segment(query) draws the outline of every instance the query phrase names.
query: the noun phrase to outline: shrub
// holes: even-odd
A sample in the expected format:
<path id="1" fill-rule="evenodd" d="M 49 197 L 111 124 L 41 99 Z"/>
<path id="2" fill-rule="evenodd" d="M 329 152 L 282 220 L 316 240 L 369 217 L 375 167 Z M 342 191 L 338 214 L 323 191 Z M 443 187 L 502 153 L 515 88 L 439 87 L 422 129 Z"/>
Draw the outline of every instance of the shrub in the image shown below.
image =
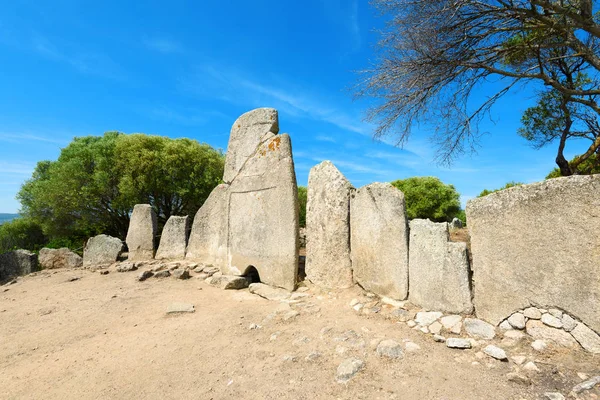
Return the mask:
<path id="1" fill-rule="evenodd" d="M 405 196 L 408 219 L 418 218 L 429 219 L 436 222 L 450 222 L 454 217 L 458 216 L 461 210 L 460 203 L 460 196 L 453 185 L 445 184 L 439 179 L 435 177 L 415 177 L 406 179 L 393 181 L 391 184 L 403 192 Z"/>

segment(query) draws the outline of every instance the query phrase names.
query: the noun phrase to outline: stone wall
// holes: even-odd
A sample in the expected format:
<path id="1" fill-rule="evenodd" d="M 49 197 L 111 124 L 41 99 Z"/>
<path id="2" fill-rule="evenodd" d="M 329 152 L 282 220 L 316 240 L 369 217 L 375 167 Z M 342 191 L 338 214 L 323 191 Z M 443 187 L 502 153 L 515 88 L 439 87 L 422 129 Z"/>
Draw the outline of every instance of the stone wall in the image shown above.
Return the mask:
<path id="1" fill-rule="evenodd" d="M 466 211 L 471 238 L 473 259 L 474 300 L 477 316 L 497 324 L 514 312 L 532 305 L 562 309 L 586 323 L 596 332 L 600 332 L 600 314 L 597 309 L 600 302 L 600 175 L 557 178 L 538 183 L 511 188 L 469 201 Z"/>

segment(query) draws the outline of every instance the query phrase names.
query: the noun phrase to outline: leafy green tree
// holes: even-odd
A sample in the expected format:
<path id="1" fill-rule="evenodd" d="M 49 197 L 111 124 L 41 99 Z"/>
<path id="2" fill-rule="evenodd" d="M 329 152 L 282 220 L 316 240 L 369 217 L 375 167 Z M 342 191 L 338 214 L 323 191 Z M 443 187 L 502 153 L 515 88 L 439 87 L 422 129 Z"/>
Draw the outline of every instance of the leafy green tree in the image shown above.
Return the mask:
<path id="1" fill-rule="evenodd" d="M 124 238 L 127 232 L 130 213 L 136 203 L 150 203 L 157 213 L 160 223 L 164 223 L 171 215 L 193 215 L 203 203 L 212 189 L 219 183 L 223 173 L 224 159 L 222 153 L 206 145 L 187 139 L 176 139 L 138 134 L 128 135 L 117 132 L 108 132 L 101 136 L 76 137 L 61 153 L 57 161 L 39 161 L 31 179 L 22 186 L 18 196 L 22 206 L 21 213 L 40 224 L 44 232 L 52 238 L 84 238 L 100 233 L 104 233 Z"/>
<path id="2" fill-rule="evenodd" d="M 404 193 L 407 211 L 407 215 L 409 219 L 420 218 L 428 218 L 433 221 L 440 222 L 446 221 L 448 222 L 458 215 L 461 209 L 460 204 L 460 196 L 453 185 L 445 184 L 439 179 L 435 177 L 414 177 L 406 179 L 394 181 L 390 183 Z"/>
<path id="3" fill-rule="evenodd" d="M 585 175 L 596 174 L 600 173 L 600 157 L 598 157 L 596 153 L 577 165 L 577 169 L 575 173 L 581 175 Z M 546 177 L 546 179 L 556 178 L 562 176 L 563 176 L 559 168 L 554 168 Z"/>
<path id="4" fill-rule="evenodd" d="M 17 249 L 25 249 L 33 251 L 38 250 L 46 244 L 48 239 L 43 233 L 41 226 L 31 219 L 20 217 L 0 225 L 0 254 L 9 251 Z"/>
<path id="5" fill-rule="evenodd" d="M 306 225 L 306 216 L 307 194 L 307 188 L 303 186 L 298 186 L 298 191 L 299 213 L 299 223 L 300 227 L 305 227 Z"/>
<path id="6" fill-rule="evenodd" d="M 519 186 L 524 184 L 520 182 L 511 181 L 504 185 L 503 187 L 496 189 L 491 190 L 485 189 L 478 195 L 478 197 L 482 197 L 490 194 L 496 192 L 507 189 L 509 188 Z"/>

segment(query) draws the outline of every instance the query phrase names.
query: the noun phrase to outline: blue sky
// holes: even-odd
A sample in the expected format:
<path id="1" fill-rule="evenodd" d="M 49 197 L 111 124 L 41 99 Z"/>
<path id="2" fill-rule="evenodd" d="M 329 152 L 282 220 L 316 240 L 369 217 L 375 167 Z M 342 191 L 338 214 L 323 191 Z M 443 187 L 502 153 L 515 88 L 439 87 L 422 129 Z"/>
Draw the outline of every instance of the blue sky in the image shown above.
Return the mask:
<path id="1" fill-rule="evenodd" d="M 428 132 L 416 130 L 403 150 L 371 138 L 373 127 L 363 122 L 366 101 L 353 101 L 350 90 L 357 80 L 355 71 L 367 68 L 376 57 L 374 46 L 382 21 L 364 0 L 307 0 L 299 3 L 277 0 L 233 1 L 191 1 L 149 2 L 30 1 L 13 1 L 0 4 L 0 212 L 16 212 L 20 207 L 15 198 L 21 184 L 30 177 L 37 160 L 55 159 L 74 136 L 99 135 L 110 130 L 192 138 L 226 150 L 230 127 L 240 114 L 257 107 L 276 107 L 280 112 L 280 131 L 291 134 L 298 183 L 306 186 L 309 169 L 323 160 L 332 160 L 357 188 L 374 181 L 387 181 L 414 176 L 436 176 L 456 186 L 464 203 L 485 188 L 497 188 L 512 180 L 531 182 L 541 180 L 554 167 L 555 147 L 534 151 L 516 134 L 521 113 L 532 103 L 529 95 L 519 93 L 503 99 L 493 110 L 490 120 L 483 121 L 482 130 L 487 132 L 476 155 L 462 157 L 449 168 L 436 165 Z M 485 97 L 493 88 L 485 86 L 478 90 L 478 96 Z M 574 155 L 578 147 L 567 147 L 567 157 Z"/>

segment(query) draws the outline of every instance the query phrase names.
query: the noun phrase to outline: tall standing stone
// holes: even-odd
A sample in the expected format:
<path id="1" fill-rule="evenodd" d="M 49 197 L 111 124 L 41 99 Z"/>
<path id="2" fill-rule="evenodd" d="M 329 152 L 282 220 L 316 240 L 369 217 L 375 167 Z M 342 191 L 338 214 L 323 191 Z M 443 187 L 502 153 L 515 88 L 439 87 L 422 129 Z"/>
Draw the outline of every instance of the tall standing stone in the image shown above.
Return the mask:
<path id="1" fill-rule="evenodd" d="M 350 197 L 354 190 L 350 183 L 330 161 L 324 161 L 310 170 L 307 192 L 307 205 L 306 218 L 307 228 L 306 269 L 307 279 L 319 286 L 329 288 L 347 288 L 353 286 L 350 246 Z"/>
<path id="2" fill-rule="evenodd" d="M 367 290 L 379 295 L 401 300 L 406 299 L 408 292 L 408 230 L 405 206 L 404 194 L 399 190 L 388 183 L 374 183 L 357 190 L 350 204 L 351 249 L 352 265 L 354 280 Z"/>
<path id="3" fill-rule="evenodd" d="M 196 259 L 218 266 L 225 275 L 247 275 L 252 267 L 258 272 L 261 282 L 291 290 L 295 288 L 298 266 L 298 209 L 297 190 L 290 138 L 285 134 L 279 135 L 278 113 L 273 109 L 264 108 L 251 111 L 239 117 L 232 127 L 225 164 L 224 179 L 225 183 L 215 188 L 195 217 L 185 258 Z"/>
<path id="4" fill-rule="evenodd" d="M 131 218 L 126 240 L 128 251 L 128 260 L 135 261 L 149 260 L 154 258 L 154 249 L 155 239 L 157 232 L 157 218 L 155 212 L 149 204 L 135 204 Z"/>
<path id="5" fill-rule="evenodd" d="M 189 220 L 188 216 L 171 216 L 167 221 L 162 232 L 159 246 L 156 255 L 156 259 L 183 259 L 185 255 L 187 243 L 189 226 Z"/>
<path id="6" fill-rule="evenodd" d="M 597 306 L 600 302 L 600 234 L 600 175 L 555 178 L 536 183 L 511 188 L 469 201 L 466 208 L 473 258 L 474 300 L 478 316 L 496 324 L 517 310 L 536 304 L 556 307 L 575 315 L 596 332 L 600 332 L 600 314 Z"/>
<path id="7" fill-rule="evenodd" d="M 449 234 L 447 223 L 434 223 L 429 220 L 415 219 L 410 222 L 409 280 L 410 289 L 409 298 L 411 302 L 426 309 L 454 313 L 470 313 L 473 309 L 471 298 L 469 275 L 469 268 L 466 243 L 448 242 Z"/>

